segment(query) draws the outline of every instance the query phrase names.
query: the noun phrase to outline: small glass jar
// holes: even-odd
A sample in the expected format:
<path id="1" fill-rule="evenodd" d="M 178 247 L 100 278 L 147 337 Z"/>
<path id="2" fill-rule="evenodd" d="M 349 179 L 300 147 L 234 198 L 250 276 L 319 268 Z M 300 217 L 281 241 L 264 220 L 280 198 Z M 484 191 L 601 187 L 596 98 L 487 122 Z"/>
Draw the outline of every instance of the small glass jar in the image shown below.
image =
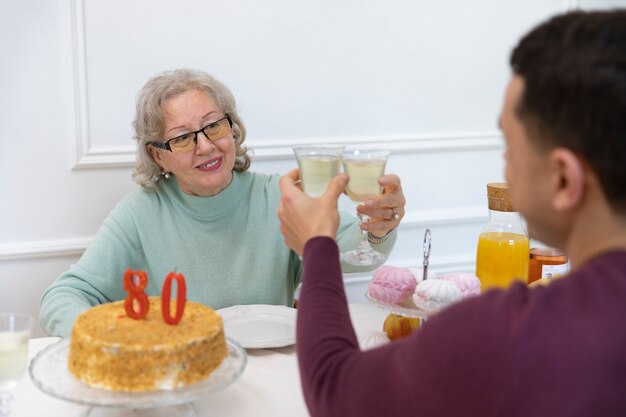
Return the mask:
<path id="1" fill-rule="evenodd" d="M 503 288 L 508 287 L 514 281 L 527 282 L 529 263 L 529 239 L 518 212 L 513 209 L 507 184 L 501 183 L 487 183 L 489 214 L 489 222 L 482 230 L 478 240 L 476 259 L 476 276 L 480 279 L 482 292 L 495 287 Z"/>
<path id="2" fill-rule="evenodd" d="M 544 279 L 548 280 L 562 276 L 568 273 L 569 269 L 568 257 L 560 250 L 552 248 L 530 248 L 528 285 L 539 280 Z"/>

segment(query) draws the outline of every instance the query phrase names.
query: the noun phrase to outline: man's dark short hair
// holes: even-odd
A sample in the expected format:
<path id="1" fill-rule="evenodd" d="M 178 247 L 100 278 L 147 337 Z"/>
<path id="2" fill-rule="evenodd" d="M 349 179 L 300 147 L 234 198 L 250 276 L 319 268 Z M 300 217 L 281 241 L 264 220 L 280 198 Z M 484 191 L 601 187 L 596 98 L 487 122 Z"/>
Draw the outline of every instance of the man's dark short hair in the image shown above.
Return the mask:
<path id="1" fill-rule="evenodd" d="M 535 28 L 522 39 L 512 53 L 510 62 L 514 72 L 524 79 L 525 87 L 516 109 L 517 114 L 527 130 L 528 135 L 534 143 L 544 149 L 563 147 L 570 149 L 589 164 L 598 176 L 604 192 L 612 207 L 619 212 L 626 213 L 626 9 L 609 11 L 573 12 L 557 16 Z"/>

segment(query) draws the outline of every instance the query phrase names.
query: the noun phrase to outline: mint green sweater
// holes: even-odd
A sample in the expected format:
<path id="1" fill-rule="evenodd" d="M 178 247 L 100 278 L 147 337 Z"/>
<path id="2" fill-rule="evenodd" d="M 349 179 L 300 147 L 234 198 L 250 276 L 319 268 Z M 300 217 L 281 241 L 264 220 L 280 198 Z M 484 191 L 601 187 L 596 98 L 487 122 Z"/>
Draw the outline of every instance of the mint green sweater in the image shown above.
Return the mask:
<path id="1" fill-rule="evenodd" d="M 293 305 L 294 292 L 300 281 L 302 264 L 298 255 L 285 246 L 279 227 L 277 212 L 280 196 L 278 184 L 279 176 L 247 172 L 234 174 L 231 184 L 218 195 L 210 197 L 189 196 L 180 190 L 174 178 L 159 181 L 156 191 L 138 188 L 121 200 L 103 223 L 94 240 L 77 263 L 59 277 L 42 296 L 40 316 L 42 326 L 50 335 L 69 337 L 74 320 L 81 312 L 95 305 L 124 299 L 127 295 L 122 286 L 122 276 L 126 269 L 142 269 L 147 273 L 149 281 L 146 290 L 147 295 L 160 295 L 164 279 L 170 271 L 182 272 L 186 278 L 188 299 L 202 303 L 216 309 L 239 304 L 256 304 Z M 355 247 L 360 236 L 357 217 L 342 213 L 337 239 L 340 249 L 347 250 Z M 389 253 L 395 241 L 395 231 L 389 240 L 376 246 L 379 251 Z M 358 272 L 366 269 L 345 265 L 344 272 Z"/>

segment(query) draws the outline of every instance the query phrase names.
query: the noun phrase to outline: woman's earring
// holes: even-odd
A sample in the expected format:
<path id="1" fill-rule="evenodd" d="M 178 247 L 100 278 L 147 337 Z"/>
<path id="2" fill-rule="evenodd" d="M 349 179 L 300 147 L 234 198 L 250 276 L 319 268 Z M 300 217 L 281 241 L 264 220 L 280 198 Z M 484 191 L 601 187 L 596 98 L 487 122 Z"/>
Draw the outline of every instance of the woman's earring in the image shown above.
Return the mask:
<path id="1" fill-rule="evenodd" d="M 169 179 L 170 177 L 170 173 L 166 171 L 162 171 L 164 172 L 162 174 L 165 179 Z"/>

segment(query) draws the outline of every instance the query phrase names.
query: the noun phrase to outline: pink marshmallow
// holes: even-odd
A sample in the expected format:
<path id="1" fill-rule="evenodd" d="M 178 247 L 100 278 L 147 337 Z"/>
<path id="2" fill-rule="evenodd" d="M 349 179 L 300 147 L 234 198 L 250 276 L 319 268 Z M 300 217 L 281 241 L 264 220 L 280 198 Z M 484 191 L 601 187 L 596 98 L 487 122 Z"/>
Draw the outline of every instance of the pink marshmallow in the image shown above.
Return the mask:
<path id="1" fill-rule="evenodd" d="M 469 273 L 457 272 L 453 272 L 449 273 L 443 274 L 437 278 L 455 283 L 461 291 L 463 298 L 466 298 L 471 296 L 480 294 L 480 282 L 478 278 L 473 274 Z"/>
<path id="2" fill-rule="evenodd" d="M 390 266 L 382 266 L 374 273 L 373 278 L 368 285 L 368 292 L 371 297 L 379 301 L 389 303 L 398 303 L 404 301 L 412 295 L 416 286 L 416 280 L 413 274 L 405 268 L 401 268 Z"/>

